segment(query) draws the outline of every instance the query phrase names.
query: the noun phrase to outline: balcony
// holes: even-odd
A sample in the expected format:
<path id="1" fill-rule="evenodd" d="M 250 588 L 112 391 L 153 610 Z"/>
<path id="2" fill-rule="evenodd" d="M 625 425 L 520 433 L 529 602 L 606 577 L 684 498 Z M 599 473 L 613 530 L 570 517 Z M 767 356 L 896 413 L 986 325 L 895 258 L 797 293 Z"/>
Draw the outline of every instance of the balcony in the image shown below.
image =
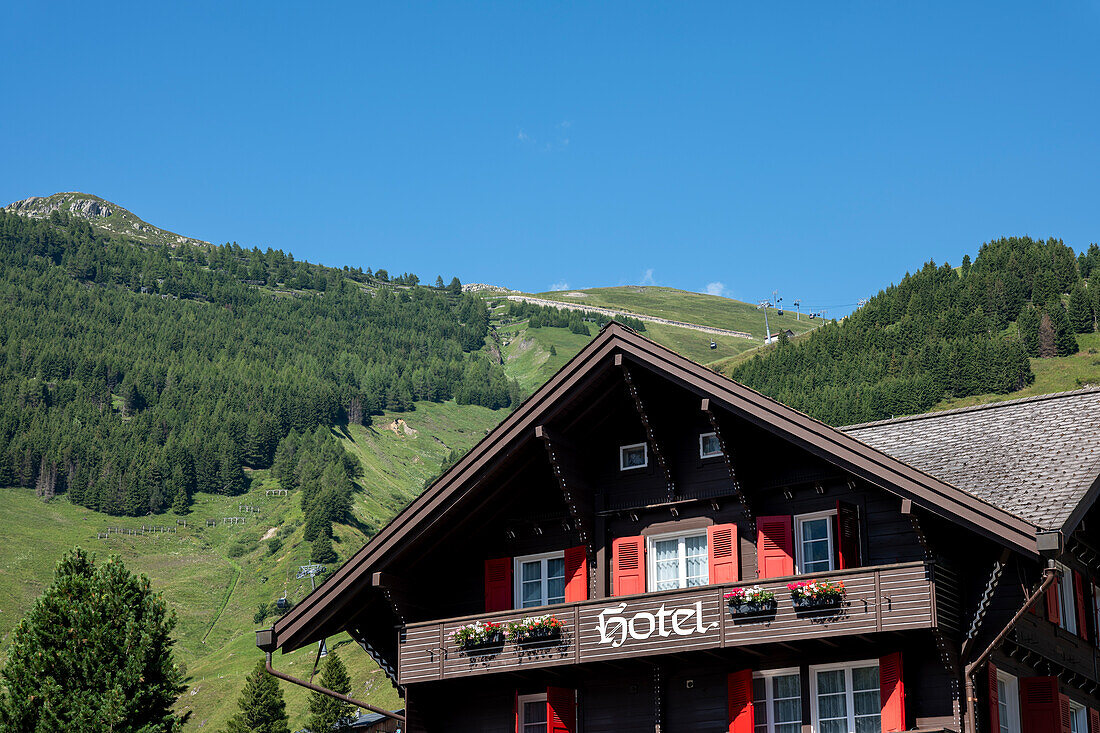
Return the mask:
<path id="1" fill-rule="evenodd" d="M 917 562 L 739 583 L 592 600 L 576 603 L 410 624 L 400 630 L 398 676 L 401 685 L 476 675 L 691 651 L 881 632 L 939 628 L 954 631 L 958 628 L 958 593 L 954 574 L 938 565 Z M 508 641 L 501 646 L 469 652 L 458 649 L 450 635 L 462 625 L 481 620 L 507 624 L 529 616 L 552 613 L 565 624 L 560 639 L 518 645 Z M 816 578 L 843 580 L 847 593 L 839 607 L 795 610 L 786 583 Z M 723 598 L 733 587 L 759 585 L 774 592 L 778 603 L 774 613 L 734 617 Z"/>

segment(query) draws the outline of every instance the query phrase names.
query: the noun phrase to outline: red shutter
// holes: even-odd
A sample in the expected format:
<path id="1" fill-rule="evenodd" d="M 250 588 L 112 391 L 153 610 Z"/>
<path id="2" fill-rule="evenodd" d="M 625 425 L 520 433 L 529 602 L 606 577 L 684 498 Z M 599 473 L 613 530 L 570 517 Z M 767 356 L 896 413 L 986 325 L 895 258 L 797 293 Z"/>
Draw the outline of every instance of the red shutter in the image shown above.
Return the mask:
<path id="1" fill-rule="evenodd" d="M 1061 733 L 1070 733 L 1072 728 L 1070 703 L 1068 697 L 1060 694 L 1058 707 L 1059 709 Z"/>
<path id="2" fill-rule="evenodd" d="M 564 553 L 565 581 L 564 599 L 566 603 L 570 603 L 588 600 L 588 587 L 586 546 L 567 548 Z"/>
<path id="3" fill-rule="evenodd" d="M 518 689 L 514 695 L 513 706 L 514 728 L 514 733 L 523 733 L 522 730 L 520 721 L 519 698 Z"/>
<path id="4" fill-rule="evenodd" d="M 990 723 L 989 726 L 990 733 L 999 733 L 1000 722 L 999 715 L 999 704 L 998 681 L 996 668 L 992 662 L 989 662 L 987 666 L 988 672 L 988 710 Z"/>
<path id="5" fill-rule="evenodd" d="M 905 703 L 902 656 L 899 651 L 880 658 L 879 663 L 881 714 L 881 729 L 883 733 L 893 733 L 906 730 Z"/>
<path id="6" fill-rule="evenodd" d="M 860 568 L 860 531 L 858 507 L 856 505 L 844 502 L 838 500 L 836 520 L 837 550 L 837 569 Z"/>
<path id="7" fill-rule="evenodd" d="M 1076 607 L 1077 633 L 1084 640 L 1088 641 L 1088 617 L 1084 578 L 1080 572 L 1073 570 Z"/>
<path id="8" fill-rule="evenodd" d="M 489 612 L 509 610 L 513 609 L 512 558 L 499 558 L 485 560 L 485 611 Z"/>
<path id="9" fill-rule="evenodd" d="M 728 726 L 727 733 L 754 733 L 753 682 L 751 668 L 728 675 Z"/>
<path id="10" fill-rule="evenodd" d="M 1061 717 L 1059 709 L 1059 699 L 1057 678 L 1052 676 L 1020 678 L 1019 683 L 1022 730 L 1032 733 L 1061 733 Z"/>
<path id="11" fill-rule="evenodd" d="M 618 538 L 612 541 L 612 596 L 618 596 L 642 593 L 646 590 L 645 585 L 644 536 Z"/>
<path id="12" fill-rule="evenodd" d="M 1059 590 L 1061 585 L 1061 579 L 1059 578 L 1048 587 L 1046 593 L 1046 601 L 1047 619 L 1054 624 L 1060 624 L 1060 618 Z"/>
<path id="13" fill-rule="evenodd" d="M 707 530 L 709 578 L 711 584 L 729 583 L 738 581 L 738 553 L 737 528 L 735 524 L 721 524 L 710 526 Z"/>
<path id="14" fill-rule="evenodd" d="M 574 689 L 554 687 L 547 687 L 547 733 L 575 733 L 577 729 L 576 720 L 576 694 Z"/>
<path id="15" fill-rule="evenodd" d="M 1088 733 L 1100 733 L 1100 711 L 1090 708 L 1088 710 Z"/>
<path id="16" fill-rule="evenodd" d="M 782 577 L 794 574 L 793 539 L 792 517 L 788 515 L 762 516 L 757 518 L 757 530 L 758 578 Z"/>

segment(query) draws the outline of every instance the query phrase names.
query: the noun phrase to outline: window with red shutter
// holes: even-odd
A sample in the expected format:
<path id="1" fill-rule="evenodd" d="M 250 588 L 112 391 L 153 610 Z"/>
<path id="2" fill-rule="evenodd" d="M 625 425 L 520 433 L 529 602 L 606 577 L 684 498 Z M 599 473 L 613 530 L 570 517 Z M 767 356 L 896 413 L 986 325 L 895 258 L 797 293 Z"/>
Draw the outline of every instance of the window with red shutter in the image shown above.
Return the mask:
<path id="1" fill-rule="evenodd" d="M 881 730 L 885 733 L 893 733 L 906 730 L 905 700 L 902 653 L 896 652 L 879 658 L 879 675 L 881 710 Z"/>
<path id="2" fill-rule="evenodd" d="M 762 516 L 757 518 L 757 534 L 758 578 L 780 577 L 794 574 L 793 535 L 792 517 L 787 514 L 777 516 Z"/>
<path id="3" fill-rule="evenodd" d="M 644 552 L 645 542 L 642 536 L 618 538 L 612 541 L 612 596 L 618 596 L 642 593 L 646 591 Z"/>
<path id="4" fill-rule="evenodd" d="M 575 733 L 577 729 L 576 698 L 576 693 L 573 689 L 554 687 L 548 687 L 546 696 L 547 704 L 547 733 Z"/>
<path id="5" fill-rule="evenodd" d="M 1074 584 L 1077 634 L 1084 640 L 1088 641 L 1088 613 L 1085 583 L 1082 574 L 1075 570 L 1073 572 L 1074 580 Z"/>
<path id="6" fill-rule="evenodd" d="M 1022 730 L 1032 733 L 1060 733 L 1062 728 L 1057 678 L 1052 676 L 1020 678 L 1019 682 Z"/>
<path id="7" fill-rule="evenodd" d="M 844 502 L 838 500 L 836 517 L 837 553 L 837 569 L 844 569 L 861 567 L 860 549 L 860 527 L 858 507 L 856 505 Z"/>
<path id="8" fill-rule="evenodd" d="M 999 733 L 1000 727 L 1000 716 L 997 671 L 995 665 L 990 661 L 987 666 L 988 677 L 987 681 L 988 685 L 988 703 L 989 727 L 990 733 Z"/>
<path id="9" fill-rule="evenodd" d="M 737 528 L 735 524 L 721 524 L 708 527 L 707 532 L 707 538 L 709 578 L 711 584 L 728 583 L 735 582 L 739 579 L 738 566 L 739 568 L 738 555 Z"/>
<path id="10" fill-rule="evenodd" d="M 586 546 L 567 548 L 564 552 L 565 580 L 565 602 L 570 603 L 588 600 L 588 583 Z"/>
<path id="11" fill-rule="evenodd" d="M 1047 618 L 1051 623 L 1060 624 L 1061 619 L 1060 612 L 1060 589 L 1061 579 L 1058 579 L 1047 588 L 1046 595 L 1046 604 Z"/>
<path id="12" fill-rule="evenodd" d="M 755 726 L 754 719 L 752 669 L 746 669 L 728 675 L 728 733 L 754 733 Z"/>
<path id="13" fill-rule="evenodd" d="M 1070 700 L 1064 695 L 1059 694 L 1058 705 L 1061 733 L 1071 733 L 1073 729 L 1073 715 L 1074 711 L 1071 708 Z"/>
<path id="14" fill-rule="evenodd" d="M 513 594 L 512 573 L 513 559 L 509 557 L 485 560 L 485 612 L 491 612 L 509 610 L 513 609 Z"/>

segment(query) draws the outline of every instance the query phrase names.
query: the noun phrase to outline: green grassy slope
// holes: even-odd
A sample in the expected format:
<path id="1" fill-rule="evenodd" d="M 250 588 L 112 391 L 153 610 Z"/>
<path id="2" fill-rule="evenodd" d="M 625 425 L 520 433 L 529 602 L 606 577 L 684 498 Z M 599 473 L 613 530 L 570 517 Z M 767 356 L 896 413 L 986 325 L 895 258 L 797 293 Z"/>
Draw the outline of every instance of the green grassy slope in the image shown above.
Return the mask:
<path id="1" fill-rule="evenodd" d="M 537 297 L 564 302 L 612 308 L 696 324 L 746 332 L 763 339 L 765 330 L 763 313 L 754 305 L 722 297 L 657 286 L 626 286 L 610 288 L 597 288 L 575 291 L 554 291 L 536 294 Z M 807 331 L 820 324 L 820 320 L 811 321 L 805 315 L 798 321 L 794 310 L 785 310 L 782 317 L 773 309 L 769 309 L 768 324 L 773 333 L 781 328 L 790 328 L 795 334 Z M 583 293 L 583 297 L 570 295 L 574 293 Z"/>
<path id="2" fill-rule="evenodd" d="M 261 656 L 254 645 L 254 629 L 271 625 L 272 618 L 255 625 L 253 615 L 261 602 L 272 602 L 283 594 L 297 602 L 310 590 L 309 580 L 295 579 L 298 567 L 309 562 L 309 544 L 302 540 L 304 523 L 297 495 L 267 497 L 264 490 L 278 486 L 266 471 L 254 471 L 249 493 L 238 498 L 197 494 L 195 506 L 177 533 L 113 536 L 103 541 L 96 536 L 107 527 L 141 528 L 142 519 L 110 517 L 70 504 L 63 496 L 46 505 L 25 489 L 0 489 L 0 505 L 5 509 L 0 546 L 0 665 L 4 661 L 12 629 L 51 579 L 56 559 L 77 544 L 105 556 L 119 553 L 130 569 L 148 575 L 156 590 L 163 593 L 179 618 L 177 660 L 186 666 L 189 687 L 180 700 L 179 709 L 193 711 L 190 729 L 220 729 L 236 709 L 236 701 L 248 672 Z M 357 426 L 336 433 L 347 448 L 361 459 L 365 472 L 354 505 L 355 526 L 336 525 L 334 546 L 342 562 L 361 547 L 371 533 L 418 493 L 453 448 L 465 452 L 504 416 L 505 412 L 448 403 L 422 403 L 411 413 L 377 416 L 372 427 Z M 395 709 L 402 704 L 386 678 L 363 651 L 346 636 L 329 640 L 329 648 L 339 648 L 353 678 L 353 693 L 371 703 Z M 293 675 L 309 678 L 317 648 L 311 647 L 276 657 L 276 666 Z M 283 684 L 293 729 L 303 726 L 307 713 L 307 691 Z M 177 527 L 175 514 L 144 519 L 144 524 Z M 283 546 L 274 555 L 267 552 L 272 540 L 260 539 L 274 529 Z M 221 525 L 222 517 L 246 516 L 244 526 Z M 395 418 L 402 419 L 411 431 L 388 429 Z M 260 514 L 239 512 L 241 503 L 259 507 Z M 206 527 L 206 519 L 216 519 L 218 526 Z"/>

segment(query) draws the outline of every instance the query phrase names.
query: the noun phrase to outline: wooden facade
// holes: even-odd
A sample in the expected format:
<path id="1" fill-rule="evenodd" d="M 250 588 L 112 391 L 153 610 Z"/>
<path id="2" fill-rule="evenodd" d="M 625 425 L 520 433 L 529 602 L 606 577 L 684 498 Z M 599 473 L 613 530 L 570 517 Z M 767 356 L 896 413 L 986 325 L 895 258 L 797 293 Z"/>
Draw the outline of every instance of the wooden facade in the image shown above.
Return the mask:
<path id="1" fill-rule="evenodd" d="M 310 597 L 260 637 L 260 648 L 289 650 L 345 629 L 381 664 L 406 699 L 407 731 L 666 731 L 727 730 L 745 733 L 924 730 L 1045 731 L 1048 724 L 1072 731 L 1100 707 L 1100 658 L 1094 577 L 1100 577 L 1088 513 L 1073 533 L 1058 533 L 1057 559 L 1077 582 L 1071 603 L 1056 590 L 1012 630 L 980 673 L 977 714 L 966 720 L 963 669 L 993 640 L 1040 581 L 1047 559 L 1039 552 L 1038 527 L 674 355 L 614 323 Z M 541 615 L 555 617 L 554 636 L 524 640 L 502 637 L 474 648 L 461 648 L 454 633 L 468 624 L 510 624 Z M 801 608 L 792 584 L 843 583 L 842 598 L 833 605 Z M 740 588 L 771 595 L 775 605 L 737 607 L 728 597 Z M 847 719 L 828 718 L 843 706 Z"/>

